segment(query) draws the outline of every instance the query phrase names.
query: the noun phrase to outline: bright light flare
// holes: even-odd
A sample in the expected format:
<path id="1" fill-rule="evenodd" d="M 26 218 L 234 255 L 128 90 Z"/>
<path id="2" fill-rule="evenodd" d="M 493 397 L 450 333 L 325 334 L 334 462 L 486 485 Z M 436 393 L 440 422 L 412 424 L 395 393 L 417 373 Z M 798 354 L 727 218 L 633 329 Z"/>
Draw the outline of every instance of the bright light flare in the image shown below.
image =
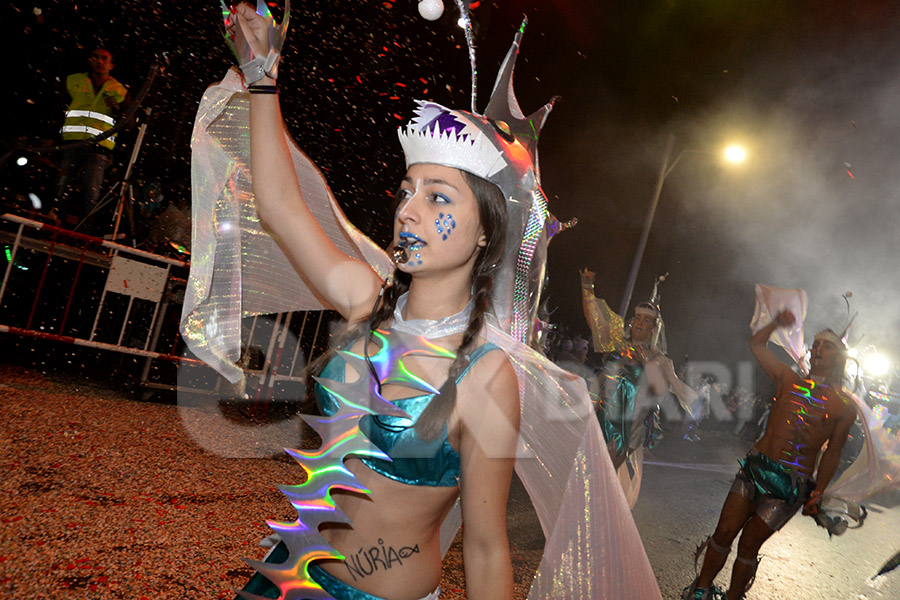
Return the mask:
<path id="1" fill-rule="evenodd" d="M 880 354 L 871 354 L 865 358 L 862 364 L 863 370 L 869 375 L 875 377 L 881 377 L 885 375 L 889 372 L 891 365 L 887 357 Z"/>
<path id="2" fill-rule="evenodd" d="M 747 157 L 747 153 L 744 147 L 736 144 L 732 144 L 725 148 L 723 155 L 725 160 L 733 164 L 739 164 L 744 162 Z"/>
<path id="3" fill-rule="evenodd" d="M 28 163 L 28 159 L 24 156 L 21 156 L 17 158 L 16 163 L 18 166 L 24 166 Z"/>

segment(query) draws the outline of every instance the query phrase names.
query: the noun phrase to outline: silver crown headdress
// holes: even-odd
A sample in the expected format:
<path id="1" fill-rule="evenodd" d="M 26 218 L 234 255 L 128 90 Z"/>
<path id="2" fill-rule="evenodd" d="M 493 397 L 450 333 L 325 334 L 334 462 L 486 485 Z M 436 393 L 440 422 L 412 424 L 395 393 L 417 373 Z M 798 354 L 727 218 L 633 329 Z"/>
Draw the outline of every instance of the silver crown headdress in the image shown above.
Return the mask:
<path id="1" fill-rule="evenodd" d="M 549 213 L 546 198 L 541 188 L 537 152 L 538 135 L 556 99 L 552 100 L 531 115 L 525 116 L 518 105 L 513 88 L 513 73 L 521 39 L 528 19 L 520 27 L 500 69 L 492 94 L 484 114 L 475 113 L 474 47 L 471 41 L 471 31 L 466 29 L 473 65 L 472 112 L 450 109 L 436 103 L 419 101 L 412 120 L 398 132 L 408 166 L 422 162 L 450 166 L 473 174 L 498 186 L 507 200 L 507 235 L 503 261 L 494 277 L 493 308 L 502 328 L 518 340 L 528 343 L 532 336 L 544 275 L 547 245 L 550 235 L 548 225 L 557 221 Z M 463 17 L 468 21 L 468 15 L 462 6 Z"/>

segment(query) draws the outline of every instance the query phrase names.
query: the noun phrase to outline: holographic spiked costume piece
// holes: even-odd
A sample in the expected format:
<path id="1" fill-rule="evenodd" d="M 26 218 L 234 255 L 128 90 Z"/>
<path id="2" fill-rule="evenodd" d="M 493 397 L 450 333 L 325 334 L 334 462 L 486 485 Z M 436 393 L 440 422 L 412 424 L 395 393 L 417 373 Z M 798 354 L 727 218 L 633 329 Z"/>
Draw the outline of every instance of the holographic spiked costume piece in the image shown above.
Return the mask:
<path id="1" fill-rule="evenodd" d="M 369 493 L 343 465 L 343 459 L 352 456 L 381 475 L 410 485 L 455 486 L 459 484 L 460 458 L 449 442 L 446 429 L 435 440 L 421 441 L 412 425 L 438 391 L 403 365 L 406 358 L 414 356 L 453 359 L 453 354 L 430 342 L 427 338 L 392 329 L 376 331 L 374 337 L 379 349 L 370 359 L 378 376 L 380 387 L 370 378 L 364 355 L 339 350 L 316 379 L 316 397 L 323 417 L 303 417 L 323 439 L 323 446 L 316 452 L 286 450 L 306 471 L 307 481 L 297 486 L 279 486 L 298 511 L 298 519 L 292 523 L 268 523 L 282 540 L 263 562 L 246 561 L 258 571 L 240 593 L 240 597 L 289 598 L 325 598 L 332 597 L 379 600 L 342 582 L 315 565 L 314 561 L 327 558 L 344 559 L 348 572 L 365 576 L 381 567 L 388 568 L 418 552 L 418 547 L 386 551 L 383 556 L 342 556 L 327 544 L 315 528 L 323 522 L 348 522 L 328 495 L 322 497 L 323 490 L 338 489 Z M 384 385 L 399 385 L 423 394 L 386 402 L 378 391 Z M 457 378 L 458 383 L 479 359 L 496 346 L 486 343 L 472 353 L 469 367 Z M 345 371 L 348 366 L 359 376 L 351 383 L 346 382 Z M 372 398 L 371 404 L 358 402 L 362 398 Z M 315 586 L 320 586 L 328 593 L 323 595 Z"/>
<path id="2" fill-rule="evenodd" d="M 626 595 L 639 600 L 660 598 L 660 593 L 629 510 L 613 470 L 582 379 L 559 368 L 529 346 L 542 282 L 551 217 L 540 185 L 536 151 L 537 137 L 551 104 L 526 118 L 519 108 L 512 90 L 513 70 L 523 30 L 519 31 L 502 67 L 485 114 L 447 109 L 434 103 L 420 102 L 414 119 L 400 135 L 408 163 L 429 162 L 461 168 L 497 184 L 507 199 L 508 225 L 505 257 L 494 278 L 493 315 L 482 336 L 505 351 L 517 374 L 521 406 L 520 435 L 516 471 L 532 499 L 546 539 L 543 557 L 528 598 L 555 598 L 575 600 Z M 221 83 L 207 90 L 199 109 L 193 135 L 194 259 L 182 320 L 182 333 L 192 351 L 231 380 L 239 380 L 243 373 L 234 363 L 240 352 L 240 318 L 247 315 L 323 308 L 259 221 L 253 198 L 249 165 L 248 96 L 236 71 L 232 70 Z M 282 563 L 252 565 L 277 586 L 282 598 L 326 598 L 315 578 L 317 559 L 337 557 L 314 530 L 324 520 L 343 522 L 328 493 L 332 488 L 359 489 L 361 484 L 348 478 L 343 459 L 358 453 L 374 462 L 385 459 L 360 428 L 360 423 L 382 413 L 405 419 L 375 394 L 369 401 L 356 395 L 376 392 L 374 384 L 361 392 L 342 387 L 340 382 L 322 380 L 342 405 L 335 414 L 343 416 L 332 426 L 313 418 L 310 422 L 331 439 L 303 467 L 311 477 L 303 484 L 282 488 L 298 511 L 298 520 L 290 524 L 270 524 L 284 539 L 288 552 Z M 315 165 L 287 138 L 304 201 L 334 243 L 348 255 L 370 264 L 385 279 L 394 266 L 388 256 L 346 220 Z M 441 525 L 442 548 L 446 551 L 460 524 L 458 505 Z M 310 485 L 319 469 L 327 471 L 323 485 Z M 299 461 L 308 461 L 304 453 L 289 451 Z M 350 362 L 357 358 L 341 353 Z"/>

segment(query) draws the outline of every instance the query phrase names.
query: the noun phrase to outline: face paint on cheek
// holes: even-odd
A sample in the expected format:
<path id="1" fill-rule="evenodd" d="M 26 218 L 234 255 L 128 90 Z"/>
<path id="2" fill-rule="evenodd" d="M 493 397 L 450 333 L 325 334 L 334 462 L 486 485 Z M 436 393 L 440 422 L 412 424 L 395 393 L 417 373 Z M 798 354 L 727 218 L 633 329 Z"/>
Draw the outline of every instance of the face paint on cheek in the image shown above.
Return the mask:
<path id="1" fill-rule="evenodd" d="M 421 255 L 421 254 L 417 252 L 407 263 L 410 266 L 417 266 L 422 264 Z"/>
<path id="2" fill-rule="evenodd" d="M 438 234 L 442 235 L 442 240 L 446 241 L 448 237 L 456 226 L 455 220 L 453 219 L 452 215 L 448 214 L 440 213 L 439 218 L 435 219 L 435 225 Z"/>

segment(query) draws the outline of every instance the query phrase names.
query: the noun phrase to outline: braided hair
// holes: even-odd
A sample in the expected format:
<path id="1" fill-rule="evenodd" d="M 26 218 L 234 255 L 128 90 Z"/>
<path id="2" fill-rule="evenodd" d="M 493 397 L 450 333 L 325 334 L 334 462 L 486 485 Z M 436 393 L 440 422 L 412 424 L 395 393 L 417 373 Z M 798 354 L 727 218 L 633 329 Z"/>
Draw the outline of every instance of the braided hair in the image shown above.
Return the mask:
<path id="1" fill-rule="evenodd" d="M 415 424 L 416 432 L 425 440 L 433 439 L 440 433 L 455 405 L 456 393 L 456 382 L 459 376 L 469 365 L 471 352 L 484 326 L 486 316 L 491 308 L 491 297 L 493 289 L 493 275 L 501 262 L 505 248 L 506 220 L 505 198 L 497 186 L 479 177 L 463 171 L 464 178 L 477 199 L 480 221 L 487 243 L 476 258 L 471 276 L 473 309 L 454 360 L 449 367 L 447 379 Z"/>

